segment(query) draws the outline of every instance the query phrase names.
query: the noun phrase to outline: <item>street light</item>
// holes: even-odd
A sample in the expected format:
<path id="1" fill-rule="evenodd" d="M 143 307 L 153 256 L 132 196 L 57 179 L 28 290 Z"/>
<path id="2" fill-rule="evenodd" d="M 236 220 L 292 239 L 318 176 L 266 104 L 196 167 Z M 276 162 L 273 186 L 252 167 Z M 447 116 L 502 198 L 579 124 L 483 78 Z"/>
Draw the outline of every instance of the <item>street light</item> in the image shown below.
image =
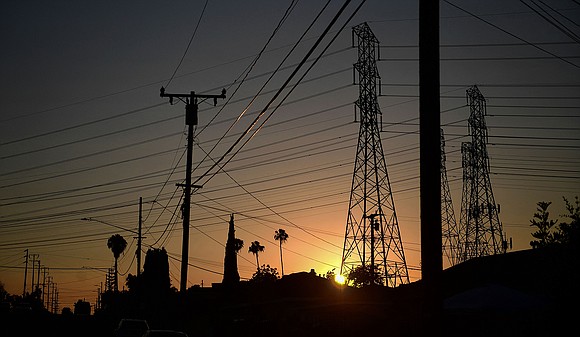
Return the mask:
<path id="1" fill-rule="evenodd" d="M 90 218 L 85 218 L 87 217 L 83 218 L 80 220 L 87 221 L 93 221 L 97 222 L 120 229 L 126 231 L 139 235 L 139 233 L 137 232 L 123 227 L 109 223 L 98 219 Z"/>

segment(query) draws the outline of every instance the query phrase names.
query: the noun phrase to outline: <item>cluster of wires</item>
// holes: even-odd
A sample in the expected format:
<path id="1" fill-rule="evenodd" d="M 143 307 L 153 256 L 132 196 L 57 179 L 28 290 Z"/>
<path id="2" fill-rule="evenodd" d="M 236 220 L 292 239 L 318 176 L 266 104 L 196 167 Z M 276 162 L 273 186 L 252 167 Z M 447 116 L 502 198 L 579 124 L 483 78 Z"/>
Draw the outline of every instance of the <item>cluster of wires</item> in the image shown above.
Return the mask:
<path id="1" fill-rule="evenodd" d="M 190 265 L 209 279 L 220 277 L 224 241 L 225 225 L 231 213 L 236 213 L 236 230 L 247 241 L 260 240 L 275 257 L 277 243 L 271 236 L 277 228 L 287 228 L 291 238 L 283 251 L 322 270 L 339 267 L 345 224 L 321 228 L 316 222 L 345 221 L 357 134 L 352 105 L 356 91 L 349 77 L 354 56 L 347 47 L 330 51 L 361 4 L 336 28 L 338 18 L 346 15 L 346 6 L 316 39 L 305 38 L 319 16 L 310 25 L 270 72 L 252 73 L 265 53 L 274 49 L 270 44 L 297 4 L 292 2 L 258 54 L 234 60 L 251 62 L 233 81 L 217 88 L 236 86 L 225 105 L 199 109 L 213 116 L 196 134 L 194 180 L 205 187 L 196 191 L 191 220 L 195 245 L 206 247 L 190 256 Z M 110 264 L 110 260 L 78 252 L 103 249 L 105 240 L 120 229 L 79 221 L 87 216 L 133 230 L 136 224 L 136 194 L 145 196 L 144 247 L 168 247 L 174 285 L 178 283 L 174 275 L 180 256 L 174 246 L 180 235 L 182 192 L 173 186 L 183 180 L 184 130 L 175 126 L 183 120 L 182 111 L 161 109 L 165 102 L 142 106 L 103 117 L 2 142 L 1 162 L 13 164 L 0 172 L 1 234 L 0 249 L 13 254 L 27 248 L 40 249 L 68 264 L 80 266 Z M 487 110 L 492 179 L 496 193 L 574 194 L 578 189 L 580 99 L 576 93 L 580 83 L 572 80 L 509 80 L 508 76 L 489 79 L 480 75 L 474 84 L 467 69 L 505 65 L 504 76 L 516 62 L 536 68 L 546 64 L 563 72 L 575 72 L 577 55 L 561 55 L 560 48 L 573 49 L 577 41 L 533 41 L 510 32 L 509 41 L 442 44 L 442 127 L 446 130 L 449 179 L 457 208 L 461 195 L 461 142 L 467 141 L 465 89 L 477 83 L 488 101 Z M 380 98 L 383 121 L 383 142 L 406 252 L 411 261 L 412 279 L 417 279 L 419 243 L 410 235 L 420 220 L 413 208 L 418 199 L 418 84 L 398 72 L 416 68 L 417 45 L 384 43 L 380 65 L 384 95 Z M 71 109 L 157 85 L 164 80 L 61 106 L 60 109 Z M 123 276 L 135 269 L 136 242 L 133 237 L 120 261 Z M 246 278 L 256 268 L 248 252 L 240 252 L 240 270 Z M 290 63 L 290 54 L 299 51 L 296 47 L 314 39 L 313 45 L 296 63 Z M 285 73 L 291 73 L 270 91 L 266 86 Z M 103 278 L 102 271 L 92 271 L 87 283 Z M 124 127 L 123 120 L 139 116 L 139 122 Z M 451 77 L 450 70 L 458 68 L 467 76 Z M 176 72 L 171 77 L 182 78 L 198 72 Z M 372 28 L 381 33 L 386 22 L 375 22 Z M 244 88 L 258 81 L 247 96 L 241 97 Z M 46 109 L 27 116 L 53 113 L 58 110 Z M 476 23 L 484 17 L 467 11 Z M 134 140 L 134 132 L 143 132 L 149 135 Z M 130 171 L 119 176 L 113 173 L 129 167 Z M 325 70 L 311 75 L 316 64 Z M 4 266 L 13 264 L 15 260 L 5 259 Z M 90 179 L 108 173 L 107 179 Z M 68 155 L 51 158 L 61 151 Z M 508 218 L 508 225 L 519 221 Z M 42 156 L 43 162 L 30 160 Z"/>

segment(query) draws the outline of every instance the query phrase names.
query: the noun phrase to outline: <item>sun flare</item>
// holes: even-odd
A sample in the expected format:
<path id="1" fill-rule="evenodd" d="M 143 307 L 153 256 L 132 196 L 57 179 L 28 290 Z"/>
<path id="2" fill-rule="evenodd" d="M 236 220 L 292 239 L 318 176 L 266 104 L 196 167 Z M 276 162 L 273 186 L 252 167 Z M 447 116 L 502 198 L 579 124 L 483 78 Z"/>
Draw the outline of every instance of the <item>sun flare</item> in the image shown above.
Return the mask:
<path id="1" fill-rule="evenodd" d="M 337 274 L 334 279 L 336 283 L 341 284 L 341 285 L 345 284 L 345 280 L 344 276 Z"/>

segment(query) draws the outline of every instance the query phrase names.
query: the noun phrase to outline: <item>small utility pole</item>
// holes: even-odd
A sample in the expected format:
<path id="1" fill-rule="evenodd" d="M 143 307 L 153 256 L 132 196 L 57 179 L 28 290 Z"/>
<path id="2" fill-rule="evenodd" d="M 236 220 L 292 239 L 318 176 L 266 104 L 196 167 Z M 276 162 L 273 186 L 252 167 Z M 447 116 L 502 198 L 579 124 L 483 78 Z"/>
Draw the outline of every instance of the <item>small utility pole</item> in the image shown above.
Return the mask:
<path id="1" fill-rule="evenodd" d="M 25 252 L 26 252 L 25 259 L 25 268 L 24 281 L 23 294 L 23 298 L 26 294 L 26 283 L 27 279 L 28 261 L 29 256 L 28 251 L 28 249 L 26 249 Z"/>
<path id="2" fill-rule="evenodd" d="M 191 192 L 191 188 L 202 188 L 198 185 L 192 186 L 191 184 L 193 141 L 193 130 L 198 121 L 198 98 L 208 99 L 212 98 L 215 106 L 218 98 L 224 99 L 226 91 L 224 88 L 220 95 L 199 95 L 192 91 L 188 94 L 170 94 L 165 92 L 165 88 L 161 86 L 160 93 L 160 97 L 168 97 L 170 100 L 170 104 L 173 104 L 173 98 L 185 99 L 185 105 L 186 115 L 185 122 L 188 127 L 187 158 L 186 171 L 186 179 L 185 184 L 177 184 L 184 187 L 184 201 L 182 206 L 183 228 L 182 257 L 180 287 L 180 294 L 185 295 L 187 284 L 189 233 L 190 214 Z"/>
<path id="3" fill-rule="evenodd" d="M 136 257 L 137 261 L 137 277 L 141 276 L 140 275 L 141 265 L 141 258 L 142 228 L 142 197 L 140 197 L 139 200 L 139 213 L 138 232 Z"/>
<path id="4" fill-rule="evenodd" d="M 51 290 L 52 292 L 51 286 L 53 278 L 49 275 L 47 278 L 47 288 L 46 305 L 45 305 L 47 310 L 50 312 L 51 311 L 51 307 L 52 301 L 51 303 L 52 295 Z"/>
<path id="5" fill-rule="evenodd" d="M 43 266 L 43 276 L 42 291 L 42 295 L 41 299 L 44 306 L 45 304 L 45 309 L 47 306 L 46 307 L 45 296 L 45 291 L 47 276 L 47 270 L 48 268 Z"/>
<path id="6" fill-rule="evenodd" d="M 31 285 L 31 295 L 34 291 L 35 271 L 36 260 L 39 256 L 39 254 L 31 254 L 32 258 L 32 268 Z"/>
<path id="7" fill-rule="evenodd" d="M 41 267 L 40 260 L 41 259 L 37 260 L 37 274 L 36 289 L 34 290 L 38 290 L 40 287 L 40 271 Z"/>
<path id="8" fill-rule="evenodd" d="M 31 279 L 31 289 L 30 293 L 32 294 L 34 291 L 34 284 L 35 274 L 36 256 L 37 258 L 38 254 L 30 254 L 32 260 L 31 263 L 32 268 Z"/>

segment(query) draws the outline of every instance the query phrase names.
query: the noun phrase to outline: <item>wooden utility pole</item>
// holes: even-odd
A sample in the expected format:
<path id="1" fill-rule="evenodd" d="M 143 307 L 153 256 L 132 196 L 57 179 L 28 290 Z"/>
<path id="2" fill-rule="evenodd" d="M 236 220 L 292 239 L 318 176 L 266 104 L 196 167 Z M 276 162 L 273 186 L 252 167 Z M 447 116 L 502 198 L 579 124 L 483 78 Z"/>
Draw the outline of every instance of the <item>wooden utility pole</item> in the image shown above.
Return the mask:
<path id="1" fill-rule="evenodd" d="M 31 254 L 32 260 L 32 266 L 31 285 L 31 295 L 34 291 L 35 271 L 36 260 L 39 256 L 39 254 Z"/>
<path id="2" fill-rule="evenodd" d="M 40 287 L 40 271 L 41 267 L 40 260 L 41 259 L 37 260 L 37 277 L 36 286 L 35 290 L 38 290 Z"/>
<path id="3" fill-rule="evenodd" d="M 52 292 L 51 286 L 53 278 L 49 275 L 48 277 L 47 275 L 47 289 L 46 300 L 46 304 L 45 306 L 48 311 L 51 312 L 52 302 L 51 303 L 52 297 L 52 295 L 51 290 Z"/>
<path id="4" fill-rule="evenodd" d="M 23 295 L 22 294 L 23 298 L 26 294 L 26 283 L 27 279 L 28 261 L 29 256 L 28 251 L 28 249 L 26 249 L 25 252 L 26 252 L 25 259 L 25 267 L 24 280 Z"/>
<path id="5" fill-rule="evenodd" d="M 138 232 L 136 257 L 137 261 L 137 277 L 139 277 L 141 272 L 141 255 L 142 233 L 142 197 L 140 197 L 139 200 L 139 213 Z"/>
<path id="6" fill-rule="evenodd" d="M 176 184 L 184 188 L 184 201 L 182 206 L 183 228 L 182 256 L 181 267 L 180 292 L 184 296 L 187 288 L 188 255 L 189 245 L 189 232 L 190 214 L 191 192 L 191 188 L 202 188 L 198 185 L 192 186 L 191 184 L 193 141 L 193 130 L 198 121 L 198 98 L 209 99 L 213 99 L 215 107 L 218 98 L 224 99 L 226 91 L 224 88 L 220 95 L 199 95 L 192 91 L 188 94 L 170 94 L 165 92 L 165 88 L 160 88 L 160 96 L 170 98 L 170 104 L 173 104 L 173 98 L 185 99 L 185 104 L 186 116 L 185 120 L 188 130 L 186 176 L 185 184 Z"/>
<path id="7" fill-rule="evenodd" d="M 442 244 L 440 158 L 441 154 L 440 139 L 440 104 L 439 43 L 439 1 L 425 0 L 419 0 L 419 75 L 420 105 L 420 199 L 421 221 L 421 259 L 422 281 L 424 289 L 423 308 L 424 312 L 423 321 L 423 332 L 433 336 L 441 335 L 441 322 L 442 300 L 441 282 L 442 272 Z"/>
<path id="8" fill-rule="evenodd" d="M 43 276 L 42 291 L 42 295 L 41 300 L 46 309 L 47 307 L 45 300 L 45 290 L 47 278 L 47 267 L 43 267 Z"/>

